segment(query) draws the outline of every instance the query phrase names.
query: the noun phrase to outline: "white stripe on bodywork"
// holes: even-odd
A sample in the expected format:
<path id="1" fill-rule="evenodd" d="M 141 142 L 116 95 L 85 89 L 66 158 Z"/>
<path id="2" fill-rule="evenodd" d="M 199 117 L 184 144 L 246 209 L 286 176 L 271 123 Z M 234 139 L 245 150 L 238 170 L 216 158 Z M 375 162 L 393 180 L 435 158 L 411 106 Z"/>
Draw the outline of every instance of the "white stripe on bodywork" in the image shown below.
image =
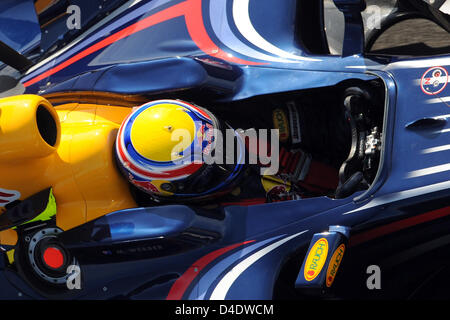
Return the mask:
<path id="1" fill-rule="evenodd" d="M 226 10 L 227 0 L 215 0 L 210 2 L 210 9 L 211 25 L 215 34 L 222 43 L 229 48 L 239 53 L 247 56 L 265 61 L 270 61 L 286 63 L 297 63 L 297 61 L 288 60 L 271 56 L 260 52 L 256 50 L 245 44 L 236 37 L 230 27 Z"/>
<path id="2" fill-rule="evenodd" d="M 430 99 L 425 102 L 428 104 L 432 104 L 437 103 L 450 102 L 450 96 L 446 97 L 442 97 L 438 98 Z"/>
<path id="3" fill-rule="evenodd" d="M 253 44 L 261 49 L 283 58 L 292 59 L 303 61 L 321 61 L 317 59 L 304 57 L 293 54 L 285 51 L 275 46 L 262 37 L 255 29 L 250 19 L 249 12 L 249 0 L 234 0 L 233 5 L 233 17 L 236 25 L 240 33 L 249 41 Z"/>
<path id="4" fill-rule="evenodd" d="M 371 201 L 365 205 L 361 207 L 345 213 L 343 214 L 346 215 L 352 213 L 357 212 L 379 206 L 414 197 L 447 189 L 450 189 L 450 181 L 446 181 L 430 185 L 416 188 L 397 192 L 384 195 L 376 198 Z"/>
<path id="5" fill-rule="evenodd" d="M 421 152 L 424 154 L 428 154 L 431 153 L 444 151 L 449 150 L 450 150 L 450 144 L 449 144 L 447 145 L 446 145 L 425 149 Z"/>
<path id="6" fill-rule="evenodd" d="M 445 133 L 450 132 L 450 129 L 441 129 L 443 130 L 438 130 L 433 132 L 433 134 Z"/>
<path id="7" fill-rule="evenodd" d="M 234 267 L 223 277 L 214 290 L 211 295 L 210 300 L 224 300 L 230 288 L 236 280 L 243 272 L 260 259 L 269 253 L 282 245 L 292 239 L 308 231 L 306 230 L 282 239 L 258 251 L 247 258 Z"/>
<path id="8" fill-rule="evenodd" d="M 395 68 L 393 69 L 404 68 L 421 69 L 429 67 L 440 66 L 445 66 L 450 65 L 450 58 L 446 57 L 444 58 L 423 59 L 421 60 L 408 60 L 396 62 L 390 64 L 385 67 L 384 69 L 388 69 Z"/>
<path id="9" fill-rule="evenodd" d="M 440 165 L 421 169 L 412 171 L 408 173 L 407 174 L 407 178 L 412 178 L 439 173 L 441 172 L 450 171 L 450 163 L 442 165 Z"/>

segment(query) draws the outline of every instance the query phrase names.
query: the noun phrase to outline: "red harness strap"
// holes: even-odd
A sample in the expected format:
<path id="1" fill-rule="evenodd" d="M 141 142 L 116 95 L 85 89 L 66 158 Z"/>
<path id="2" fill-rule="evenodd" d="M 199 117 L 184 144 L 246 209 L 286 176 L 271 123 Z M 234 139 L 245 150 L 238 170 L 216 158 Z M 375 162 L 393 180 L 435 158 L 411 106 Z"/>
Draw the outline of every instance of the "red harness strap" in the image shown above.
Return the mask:
<path id="1" fill-rule="evenodd" d="M 280 169 L 279 174 L 286 174 L 291 177 L 291 181 L 309 190 L 317 192 L 332 190 L 336 189 L 339 183 L 338 170 L 330 166 L 315 160 L 308 154 L 300 150 L 293 152 L 285 150 L 285 148 L 280 148 Z"/>
<path id="2" fill-rule="evenodd" d="M 279 153 L 279 168 L 278 175 L 285 176 L 293 183 L 298 185 L 301 187 L 313 192 L 321 193 L 337 189 L 339 179 L 338 170 L 326 164 L 314 160 L 311 155 L 300 150 L 296 151 L 289 151 L 285 148 L 281 146 Z M 248 141 L 246 141 L 247 150 L 251 154 L 258 156 L 259 142 L 257 148 L 248 145 Z M 270 144 L 267 142 L 267 149 L 270 157 Z"/>

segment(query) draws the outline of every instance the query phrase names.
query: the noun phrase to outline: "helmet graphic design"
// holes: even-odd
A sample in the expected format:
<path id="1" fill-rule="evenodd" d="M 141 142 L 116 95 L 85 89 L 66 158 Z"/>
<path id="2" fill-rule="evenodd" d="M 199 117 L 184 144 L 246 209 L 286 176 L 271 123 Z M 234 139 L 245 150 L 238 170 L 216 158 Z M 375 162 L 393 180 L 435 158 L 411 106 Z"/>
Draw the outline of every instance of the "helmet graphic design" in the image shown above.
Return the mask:
<path id="1" fill-rule="evenodd" d="M 121 125 L 116 143 L 116 155 L 120 166 L 126 178 L 136 187 L 157 199 L 177 199 L 204 198 L 225 192 L 232 186 L 243 167 L 244 145 L 240 136 L 235 132 L 235 139 L 237 147 L 236 160 L 231 164 L 213 163 L 204 160 L 208 157 L 212 158 L 216 150 L 217 134 L 227 126 L 219 122 L 212 113 L 200 107 L 178 100 L 158 100 L 144 104 L 131 113 Z"/>

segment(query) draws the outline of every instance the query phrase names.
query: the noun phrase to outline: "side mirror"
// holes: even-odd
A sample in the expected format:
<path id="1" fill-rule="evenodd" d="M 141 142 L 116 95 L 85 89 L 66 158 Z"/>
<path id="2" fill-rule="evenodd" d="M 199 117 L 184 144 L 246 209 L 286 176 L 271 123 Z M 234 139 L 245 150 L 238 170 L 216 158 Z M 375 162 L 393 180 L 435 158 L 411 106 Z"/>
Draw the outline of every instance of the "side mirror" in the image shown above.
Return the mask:
<path id="1" fill-rule="evenodd" d="M 365 10 L 366 4 L 364 0 L 334 0 L 336 7 L 344 14 L 345 20 L 345 31 L 342 56 L 350 56 L 356 54 L 363 54 L 365 45 L 364 30 L 364 26 L 362 17 L 361 12 Z"/>

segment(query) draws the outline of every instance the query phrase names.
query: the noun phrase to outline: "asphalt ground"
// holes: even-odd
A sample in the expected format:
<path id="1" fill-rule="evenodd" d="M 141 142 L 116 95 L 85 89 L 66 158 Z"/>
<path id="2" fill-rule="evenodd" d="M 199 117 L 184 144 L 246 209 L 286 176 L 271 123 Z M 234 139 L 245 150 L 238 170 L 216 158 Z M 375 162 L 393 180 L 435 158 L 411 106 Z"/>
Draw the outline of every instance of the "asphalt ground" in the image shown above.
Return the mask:
<path id="1" fill-rule="evenodd" d="M 433 48 L 448 48 L 450 53 L 450 34 L 438 25 L 430 21 L 423 19 L 413 19 L 401 22 L 391 27 L 378 38 L 373 48 L 375 50 L 385 48 L 408 45 L 419 42 L 423 43 L 427 46 Z"/>
<path id="2" fill-rule="evenodd" d="M 433 22 L 423 19 L 411 19 L 399 23 L 383 31 L 382 35 L 378 39 L 372 49 L 375 50 L 380 50 L 389 48 L 406 46 L 421 43 L 430 48 L 438 48 L 442 49 L 438 53 L 450 53 L 450 33 L 445 30 Z M 344 31 L 344 19 L 343 15 L 335 6 L 332 0 L 324 0 L 325 16 L 325 20 L 329 45 L 332 52 L 336 54 L 340 52 L 342 44 Z M 380 21 L 384 20 L 386 16 L 396 10 L 397 0 L 366 0 L 367 8 L 362 14 L 364 20 L 366 37 L 375 29 L 380 29 Z M 423 0 L 427 2 L 433 1 L 438 8 L 442 7 L 445 0 Z M 413 54 L 417 56 L 421 54 L 419 46 Z M 424 55 L 433 54 L 433 52 L 425 52 Z"/>

